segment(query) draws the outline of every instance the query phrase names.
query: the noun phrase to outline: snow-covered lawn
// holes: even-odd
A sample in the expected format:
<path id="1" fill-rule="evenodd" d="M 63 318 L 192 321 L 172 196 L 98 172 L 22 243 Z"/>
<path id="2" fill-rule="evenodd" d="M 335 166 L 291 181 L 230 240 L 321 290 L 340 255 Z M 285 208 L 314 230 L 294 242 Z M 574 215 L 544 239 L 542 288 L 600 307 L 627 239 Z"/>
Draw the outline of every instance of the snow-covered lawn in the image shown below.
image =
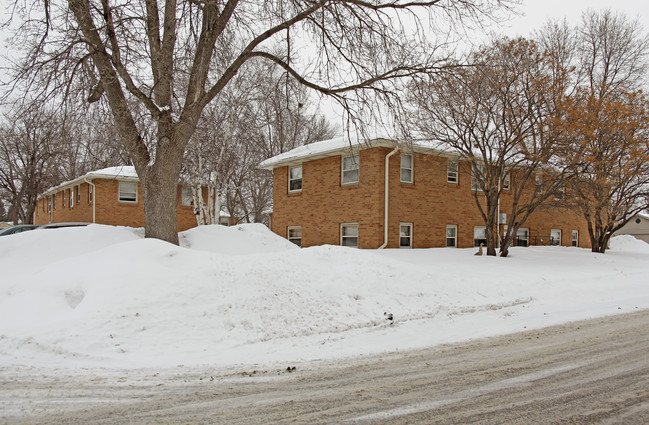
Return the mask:
<path id="1" fill-rule="evenodd" d="M 512 249 L 510 258 L 473 256 L 475 249 L 441 249 L 368 251 L 326 246 L 299 249 L 260 225 L 206 226 L 181 233 L 181 247 L 142 237 L 142 229 L 93 225 L 82 228 L 38 230 L 0 238 L 0 366 L 33 366 L 64 369 L 94 367 L 123 369 L 207 365 L 216 367 L 325 359 L 415 348 L 547 326 L 568 321 L 649 308 L 649 245 L 627 236 L 613 238 L 611 250 L 603 256 L 578 248 L 538 247 Z M 392 324 L 383 313 L 393 314 Z"/>

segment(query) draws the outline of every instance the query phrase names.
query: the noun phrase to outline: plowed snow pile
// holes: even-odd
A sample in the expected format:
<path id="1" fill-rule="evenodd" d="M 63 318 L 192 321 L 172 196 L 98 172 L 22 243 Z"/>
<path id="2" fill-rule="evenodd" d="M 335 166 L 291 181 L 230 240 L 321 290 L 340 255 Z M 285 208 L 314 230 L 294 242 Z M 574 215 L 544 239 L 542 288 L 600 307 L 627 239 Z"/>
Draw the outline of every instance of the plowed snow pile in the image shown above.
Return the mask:
<path id="1" fill-rule="evenodd" d="M 31 231 L 0 239 L 0 365 L 28 365 L 66 368 L 85 367 L 129 368 L 208 364 L 222 366 L 244 363 L 308 360 L 412 348 L 545 326 L 572 320 L 649 308 L 649 245 L 627 236 L 613 239 L 612 249 L 603 256 L 578 248 L 550 247 L 513 248 L 510 258 L 476 257 L 473 249 L 445 249 L 368 251 L 329 246 L 300 249 L 260 225 L 204 226 L 180 234 L 181 247 L 143 237 L 141 229 L 92 225 L 87 227 Z"/>

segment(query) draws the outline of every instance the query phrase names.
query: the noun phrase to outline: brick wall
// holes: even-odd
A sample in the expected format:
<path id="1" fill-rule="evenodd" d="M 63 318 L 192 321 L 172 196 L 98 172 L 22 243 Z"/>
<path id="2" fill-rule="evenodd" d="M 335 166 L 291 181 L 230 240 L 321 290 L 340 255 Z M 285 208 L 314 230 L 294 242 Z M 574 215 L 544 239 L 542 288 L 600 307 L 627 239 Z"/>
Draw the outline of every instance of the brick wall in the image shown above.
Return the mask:
<path id="1" fill-rule="evenodd" d="M 302 166 L 302 192 L 288 194 L 288 167 L 279 167 L 273 170 L 273 203 L 272 230 L 280 236 L 287 237 L 287 226 L 302 226 L 302 246 L 329 244 L 340 245 L 340 223 L 359 223 L 359 244 L 361 248 L 376 248 L 383 243 L 384 179 L 385 156 L 390 152 L 390 148 L 377 147 L 361 150 L 359 185 L 341 186 L 341 155 L 304 162 Z M 446 225 L 457 225 L 458 247 L 471 247 L 474 243 L 474 226 L 484 226 L 471 189 L 470 164 L 460 160 L 458 184 L 447 183 L 447 158 L 420 153 L 413 153 L 413 183 L 400 183 L 400 166 L 402 151 L 390 157 L 388 248 L 399 247 L 399 223 L 413 223 L 412 243 L 415 248 L 441 247 L 446 245 Z M 551 229 L 562 229 L 562 245 L 571 246 L 572 230 L 579 230 L 579 247 L 590 247 L 584 219 L 571 211 L 554 209 L 536 211 L 522 227 L 528 228 L 531 236 L 540 235 L 549 236 Z M 512 196 L 506 193 L 501 198 L 501 213 L 510 214 Z"/>
<path id="2" fill-rule="evenodd" d="M 111 179 L 93 179 L 95 187 L 93 197 L 96 202 L 95 213 L 95 222 L 99 224 L 127 226 L 132 227 L 143 227 L 145 223 L 142 192 L 139 183 L 137 199 L 135 203 L 119 201 L 119 181 Z M 65 188 L 52 195 L 55 202 L 51 214 L 48 211 L 48 196 L 38 199 L 34 218 L 36 224 L 41 224 L 68 222 L 93 222 L 93 206 L 89 199 L 89 183 L 82 184 Z M 196 220 L 192 207 L 182 205 L 182 187 L 179 185 L 177 196 L 177 223 L 179 232 L 196 226 Z M 74 190 L 75 194 L 74 202 L 71 208 L 69 202 L 70 190 Z M 80 202 L 76 199 L 77 187 L 80 194 Z M 65 196 L 65 206 L 62 201 Z"/>

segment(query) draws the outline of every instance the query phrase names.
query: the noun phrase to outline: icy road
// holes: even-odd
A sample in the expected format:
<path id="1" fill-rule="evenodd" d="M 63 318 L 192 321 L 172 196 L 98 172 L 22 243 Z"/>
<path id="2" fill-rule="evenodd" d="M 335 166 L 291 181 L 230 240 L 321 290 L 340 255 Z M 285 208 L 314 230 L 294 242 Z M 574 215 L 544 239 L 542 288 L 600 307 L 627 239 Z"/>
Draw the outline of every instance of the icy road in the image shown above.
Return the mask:
<path id="1" fill-rule="evenodd" d="M 0 369 L 0 423 L 23 424 L 287 424 L 522 424 L 526 423 L 615 424 L 649 424 L 649 309 L 635 313 L 566 324 L 543 329 L 422 350 L 337 361 L 268 366 L 257 370 L 224 370 L 193 368 L 115 371 L 79 370 L 74 373 L 57 373 L 44 369 Z"/>

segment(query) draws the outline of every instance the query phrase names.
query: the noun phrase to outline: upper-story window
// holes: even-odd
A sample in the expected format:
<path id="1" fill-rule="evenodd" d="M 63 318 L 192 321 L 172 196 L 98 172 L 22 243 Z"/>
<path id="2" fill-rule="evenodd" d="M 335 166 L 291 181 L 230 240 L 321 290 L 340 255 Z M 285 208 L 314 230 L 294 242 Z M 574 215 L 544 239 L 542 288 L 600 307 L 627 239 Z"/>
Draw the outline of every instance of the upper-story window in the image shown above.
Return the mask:
<path id="1" fill-rule="evenodd" d="M 456 160 L 448 159 L 447 162 L 447 182 L 450 183 L 457 184 L 458 182 L 458 161 Z"/>
<path id="2" fill-rule="evenodd" d="M 289 167 L 289 192 L 298 192 L 302 190 L 302 166 L 302 165 Z"/>
<path id="3" fill-rule="evenodd" d="M 507 173 L 503 176 L 502 185 L 502 189 L 505 190 L 510 190 L 510 186 L 511 182 L 510 174 L 509 172 L 505 172 Z"/>
<path id="4" fill-rule="evenodd" d="M 472 169 L 471 182 L 471 186 L 472 190 L 477 191 L 482 191 L 482 187 L 480 182 L 485 180 L 485 168 L 483 164 L 473 164 Z"/>
<path id="5" fill-rule="evenodd" d="M 133 203 L 137 202 L 137 182 L 127 182 L 119 181 L 119 202 L 129 202 Z"/>
<path id="6" fill-rule="evenodd" d="M 351 156 L 343 157 L 342 164 L 342 185 L 358 184 L 359 180 L 359 155 L 353 155 Z"/>
<path id="7" fill-rule="evenodd" d="M 409 154 L 401 154 L 400 177 L 400 181 L 406 183 L 413 183 L 413 156 Z"/>

